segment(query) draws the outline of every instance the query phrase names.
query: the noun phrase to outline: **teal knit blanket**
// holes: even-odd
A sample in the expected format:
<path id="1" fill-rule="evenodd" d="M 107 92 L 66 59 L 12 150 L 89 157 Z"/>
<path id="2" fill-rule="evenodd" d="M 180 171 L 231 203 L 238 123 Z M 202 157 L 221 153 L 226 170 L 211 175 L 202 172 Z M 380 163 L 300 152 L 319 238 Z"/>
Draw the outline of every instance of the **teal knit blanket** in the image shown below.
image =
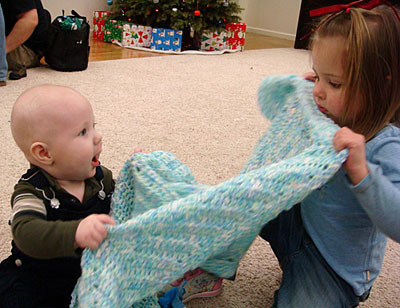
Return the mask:
<path id="1" fill-rule="evenodd" d="M 112 214 L 118 225 L 109 227 L 108 236 L 96 251 L 85 249 L 82 259 L 82 275 L 74 291 L 71 307 L 158 307 L 157 298 L 153 295 L 167 284 L 181 277 L 187 271 L 199 267 L 223 277 L 231 277 L 235 272 L 239 262 L 264 225 L 283 211 L 302 201 L 310 192 L 324 184 L 338 171 L 347 154 L 344 150 L 338 154 L 334 149 L 332 143 L 333 136 L 338 128 L 333 122 L 318 111 L 312 97 L 313 83 L 293 75 L 268 77 L 261 84 L 258 94 L 258 101 L 261 111 L 272 122 L 258 142 L 251 156 L 239 175 L 215 186 L 197 184 L 190 170 L 171 154 L 166 152 L 136 153 L 125 164 L 120 172 L 112 201 Z"/>

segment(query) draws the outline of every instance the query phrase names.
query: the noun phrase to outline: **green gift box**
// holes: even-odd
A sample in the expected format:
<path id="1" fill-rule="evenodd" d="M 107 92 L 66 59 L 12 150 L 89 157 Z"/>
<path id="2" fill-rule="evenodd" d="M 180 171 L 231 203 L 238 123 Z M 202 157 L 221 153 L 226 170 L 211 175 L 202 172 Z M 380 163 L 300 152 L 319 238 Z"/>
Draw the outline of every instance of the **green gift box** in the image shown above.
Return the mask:
<path id="1" fill-rule="evenodd" d="M 115 20 L 109 20 L 105 22 L 104 42 L 113 42 L 113 40 L 120 42 L 122 41 L 123 27 L 123 25 L 127 22 Z"/>

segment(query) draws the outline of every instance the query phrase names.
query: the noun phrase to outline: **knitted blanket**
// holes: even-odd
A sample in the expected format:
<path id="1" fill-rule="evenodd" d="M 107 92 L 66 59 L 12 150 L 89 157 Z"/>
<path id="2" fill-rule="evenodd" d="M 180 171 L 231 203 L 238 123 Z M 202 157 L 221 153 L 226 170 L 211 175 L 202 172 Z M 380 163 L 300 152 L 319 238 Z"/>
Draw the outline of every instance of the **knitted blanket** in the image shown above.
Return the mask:
<path id="1" fill-rule="evenodd" d="M 338 128 L 333 122 L 318 111 L 312 97 L 313 84 L 295 76 L 275 76 L 264 79 L 258 91 L 258 102 L 262 112 L 272 123 L 257 144 L 250 158 L 239 175 L 218 185 L 210 186 L 197 184 L 188 167 L 179 162 L 172 154 L 166 152 L 136 153 L 125 164 L 120 172 L 112 202 L 112 214 L 118 225 L 109 227 L 107 238 L 96 251 L 85 250 L 82 259 L 82 275 L 74 291 L 71 307 L 158 307 L 155 294 L 167 284 L 181 277 L 187 271 L 199 267 L 223 277 L 229 277 L 234 274 L 239 262 L 265 223 L 304 199 L 310 192 L 324 184 L 337 172 L 347 155 L 345 151 L 338 153 L 333 149 L 332 138 Z"/>

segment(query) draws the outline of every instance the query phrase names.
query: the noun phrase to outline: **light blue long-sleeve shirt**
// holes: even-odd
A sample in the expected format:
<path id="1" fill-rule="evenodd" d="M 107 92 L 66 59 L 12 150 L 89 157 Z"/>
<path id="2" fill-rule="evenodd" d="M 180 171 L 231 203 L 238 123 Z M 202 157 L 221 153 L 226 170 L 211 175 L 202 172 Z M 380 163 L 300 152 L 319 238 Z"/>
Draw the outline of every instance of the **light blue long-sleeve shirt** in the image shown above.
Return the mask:
<path id="1" fill-rule="evenodd" d="M 366 144 L 366 154 L 370 173 L 356 186 L 352 185 L 347 177 L 343 168 L 325 185 L 312 193 L 303 201 L 301 209 L 303 221 L 307 231 L 322 255 L 335 272 L 352 286 L 356 295 L 360 296 L 371 287 L 381 269 L 386 247 L 387 236 L 400 243 L 400 129 L 392 125 L 388 125 Z"/>

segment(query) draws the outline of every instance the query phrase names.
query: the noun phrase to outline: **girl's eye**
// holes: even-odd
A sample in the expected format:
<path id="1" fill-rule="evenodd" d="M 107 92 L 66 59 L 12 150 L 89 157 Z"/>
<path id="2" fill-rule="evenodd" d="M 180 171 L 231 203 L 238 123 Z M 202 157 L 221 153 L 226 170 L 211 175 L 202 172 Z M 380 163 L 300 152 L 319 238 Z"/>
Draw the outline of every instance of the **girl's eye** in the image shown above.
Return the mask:
<path id="1" fill-rule="evenodd" d="M 339 83 L 329 82 L 329 83 L 332 87 L 337 89 L 341 87 L 341 84 Z"/>
<path id="2" fill-rule="evenodd" d="M 86 135 L 87 131 L 86 128 L 82 130 L 79 134 L 79 136 L 83 136 Z"/>

